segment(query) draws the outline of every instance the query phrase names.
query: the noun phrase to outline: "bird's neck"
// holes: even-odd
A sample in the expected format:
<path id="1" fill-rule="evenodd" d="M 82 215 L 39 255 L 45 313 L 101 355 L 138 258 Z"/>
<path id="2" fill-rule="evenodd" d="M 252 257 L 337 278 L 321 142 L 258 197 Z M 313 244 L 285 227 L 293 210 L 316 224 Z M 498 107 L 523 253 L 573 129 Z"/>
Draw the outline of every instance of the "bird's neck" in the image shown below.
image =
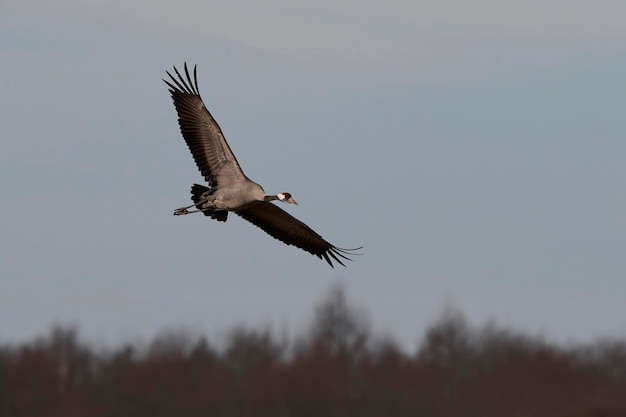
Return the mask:
<path id="1" fill-rule="evenodd" d="M 279 199 L 277 195 L 265 195 L 264 197 L 264 201 L 267 202 L 276 200 L 280 200 Z"/>

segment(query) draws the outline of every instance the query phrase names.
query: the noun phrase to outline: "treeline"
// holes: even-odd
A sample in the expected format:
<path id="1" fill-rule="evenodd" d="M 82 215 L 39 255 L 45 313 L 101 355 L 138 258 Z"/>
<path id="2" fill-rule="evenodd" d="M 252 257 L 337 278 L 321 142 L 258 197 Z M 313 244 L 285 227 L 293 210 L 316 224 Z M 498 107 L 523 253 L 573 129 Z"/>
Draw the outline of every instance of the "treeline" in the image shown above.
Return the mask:
<path id="1" fill-rule="evenodd" d="M 626 416 L 626 343 L 622 341 L 600 341 L 583 346 L 556 346 L 536 337 L 531 337 L 491 325 L 476 327 L 468 325 L 460 313 L 448 312 L 430 328 L 415 352 L 405 353 L 389 338 L 373 335 L 363 312 L 349 305 L 342 288 L 335 288 L 316 309 L 314 320 L 306 334 L 295 340 L 277 336 L 269 330 L 235 329 L 220 349 L 205 339 L 182 332 L 163 333 L 144 348 L 128 345 L 105 353 L 82 343 L 74 328 L 57 327 L 43 338 L 16 347 L 0 340 L 0 416 L 129 417 L 190 416 L 354 417 L 453 416 L 501 417 L 530 416 Z"/>

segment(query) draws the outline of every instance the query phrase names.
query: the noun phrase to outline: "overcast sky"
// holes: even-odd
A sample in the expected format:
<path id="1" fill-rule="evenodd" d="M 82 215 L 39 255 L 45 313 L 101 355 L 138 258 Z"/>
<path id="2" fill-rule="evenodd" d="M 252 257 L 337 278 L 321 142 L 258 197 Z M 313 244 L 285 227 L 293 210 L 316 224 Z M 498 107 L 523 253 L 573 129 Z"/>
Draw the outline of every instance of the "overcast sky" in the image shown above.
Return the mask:
<path id="1" fill-rule="evenodd" d="M 159 5 L 143 0 L 88 1 L 22 2 L 0 6 L 1 93 L 0 190 L 0 340 L 21 341 L 42 333 L 54 323 L 75 324 L 87 339 L 107 343 L 152 337 L 159 330 L 181 326 L 213 337 L 239 324 L 289 329 L 293 335 L 311 318 L 313 307 L 334 283 L 344 284 L 350 300 L 369 311 L 375 329 L 389 333 L 410 350 L 446 305 L 454 305 L 476 324 L 490 320 L 559 341 L 586 341 L 600 336 L 626 337 L 626 163 L 626 3 L 622 1 L 386 1 L 319 0 L 303 4 L 286 0 L 221 2 L 187 0 Z M 224 225 L 202 216 L 173 217 L 172 210 L 189 203 L 189 185 L 202 180 L 179 132 L 173 105 L 163 81 L 165 71 L 184 62 L 198 65 L 199 87 L 205 102 L 221 126 L 245 173 L 271 193 L 289 191 L 301 205 L 285 208 L 339 247 L 366 247 L 349 267 L 332 269 L 313 256 L 278 242 L 234 215 Z"/>

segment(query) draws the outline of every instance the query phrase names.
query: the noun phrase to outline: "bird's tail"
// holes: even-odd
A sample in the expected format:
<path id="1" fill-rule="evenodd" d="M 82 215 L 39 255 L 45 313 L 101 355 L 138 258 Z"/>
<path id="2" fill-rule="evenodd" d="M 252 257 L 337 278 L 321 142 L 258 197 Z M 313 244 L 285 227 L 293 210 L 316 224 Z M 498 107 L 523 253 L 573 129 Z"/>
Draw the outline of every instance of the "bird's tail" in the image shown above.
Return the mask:
<path id="1" fill-rule="evenodd" d="M 204 210 L 203 213 L 205 216 L 209 216 L 213 219 L 224 222 L 227 220 L 228 211 L 222 210 L 217 209 L 213 207 L 206 208 L 203 203 L 207 201 L 206 197 L 214 192 L 214 189 L 201 185 L 197 184 L 193 184 L 191 188 L 192 200 L 196 206 L 197 210 Z"/>
<path id="2" fill-rule="evenodd" d="M 211 189 L 205 186 L 204 186 L 197 184 L 193 184 L 191 188 L 192 200 L 195 204 L 199 203 L 203 194 L 206 192 L 211 192 Z"/>

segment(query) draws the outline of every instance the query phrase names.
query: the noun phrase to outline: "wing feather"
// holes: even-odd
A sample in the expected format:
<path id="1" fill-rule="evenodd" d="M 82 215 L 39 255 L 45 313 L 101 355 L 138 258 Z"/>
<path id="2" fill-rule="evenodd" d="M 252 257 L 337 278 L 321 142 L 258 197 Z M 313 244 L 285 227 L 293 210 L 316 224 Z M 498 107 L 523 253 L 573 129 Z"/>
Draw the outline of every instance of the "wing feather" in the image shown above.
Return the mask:
<path id="1" fill-rule="evenodd" d="M 265 231 L 266 233 L 288 245 L 293 245 L 327 261 L 331 267 L 334 267 L 333 260 L 344 266 L 342 259 L 352 261 L 345 255 L 355 255 L 354 251 L 362 248 L 346 249 L 339 248 L 331 244 L 324 239 L 317 233 L 305 224 L 270 202 L 260 202 L 244 210 L 235 213 Z"/>
<path id="2" fill-rule="evenodd" d="M 246 178 L 227 142 L 219 126 L 202 101 L 198 88 L 196 67 L 194 67 L 193 82 L 185 62 L 184 68 L 185 76 L 184 78 L 174 66 L 174 69 L 177 78 L 167 71 L 171 81 L 163 80 L 168 86 L 179 118 L 178 120 L 181 132 L 202 175 L 211 187 L 226 186 L 230 183 Z"/>

